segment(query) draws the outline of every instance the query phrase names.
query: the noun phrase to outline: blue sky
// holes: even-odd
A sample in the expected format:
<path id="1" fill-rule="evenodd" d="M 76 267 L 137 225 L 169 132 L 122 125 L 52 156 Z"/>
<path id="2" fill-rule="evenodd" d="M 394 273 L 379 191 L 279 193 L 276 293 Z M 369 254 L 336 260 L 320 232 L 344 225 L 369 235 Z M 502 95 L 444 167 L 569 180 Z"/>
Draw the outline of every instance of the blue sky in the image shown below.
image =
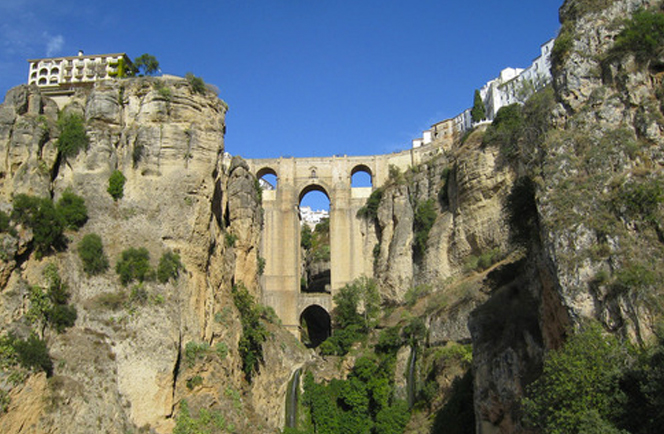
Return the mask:
<path id="1" fill-rule="evenodd" d="M 10 88 L 26 81 L 28 58 L 73 55 L 81 48 L 88 54 L 126 52 L 132 59 L 146 52 L 158 57 L 163 72 L 178 75 L 192 72 L 220 88 L 220 97 L 230 105 L 227 121 L 226 151 L 248 158 L 326 156 L 337 154 L 360 155 L 387 153 L 408 148 L 411 142 L 434 123 L 452 117 L 472 104 L 473 92 L 505 67 L 526 67 L 539 53 L 539 45 L 556 36 L 561 0 L 537 0 L 469 1 L 462 2 L 386 0 L 214 0 L 184 1 L 116 0 L 109 2 L 70 0 L 0 0 L 0 97 Z"/>

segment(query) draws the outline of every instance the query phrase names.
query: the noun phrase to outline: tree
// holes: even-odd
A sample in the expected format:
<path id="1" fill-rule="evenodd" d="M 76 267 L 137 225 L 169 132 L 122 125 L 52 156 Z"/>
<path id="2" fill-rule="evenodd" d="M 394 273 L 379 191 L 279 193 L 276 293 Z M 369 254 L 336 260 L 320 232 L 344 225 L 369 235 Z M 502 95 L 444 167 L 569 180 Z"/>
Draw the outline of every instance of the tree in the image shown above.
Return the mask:
<path id="1" fill-rule="evenodd" d="M 133 63 L 135 70 L 140 76 L 145 75 L 153 75 L 159 71 L 159 63 L 155 57 L 147 53 L 145 53 L 140 56 L 134 59 Z"/>
<path id="2" fill-rule="evenodd" d="M 471 110 L 471 118 L 474 123 L 479 122 L 486 119 L 486 111 L 485 106 L 481 97 L 479 90 L 475 90 L 473 107 Z"/>
<path id="3" fill-rule="evenodd" d="M 572 336 L 561 350 L 550 353 L 545 361 L 542 376 L 527 388 L 527 397 L 523 402 L 527 421 L 545 433 L 556 434 L 586 432 L 581 429 L 590 423 L 610 426 L 610 421 L 613 415 L 620 413 L 620 402 L 624 397 L 619 388 L 620 369 L 625 363 L 626 358 L 624 349 L 613 335 L 604 335 L 599 326 L 592 324 L 583 331 Z"/>

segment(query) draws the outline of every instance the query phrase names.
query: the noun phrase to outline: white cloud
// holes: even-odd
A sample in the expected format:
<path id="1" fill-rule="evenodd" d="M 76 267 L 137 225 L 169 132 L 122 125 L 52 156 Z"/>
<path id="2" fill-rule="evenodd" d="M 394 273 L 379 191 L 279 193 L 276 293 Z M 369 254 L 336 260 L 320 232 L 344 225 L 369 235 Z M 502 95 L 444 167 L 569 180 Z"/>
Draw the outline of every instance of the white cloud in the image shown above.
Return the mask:
<path id="1" fill-rule="evenodd" d="M 47 57 L 50 57 L 60 53 L 64 45 L 65 41 L 62 35 L 51 36 L 45 33 L 44 37 L 45 36 L 47 40 L 46 49 L 46 53 Z"/>

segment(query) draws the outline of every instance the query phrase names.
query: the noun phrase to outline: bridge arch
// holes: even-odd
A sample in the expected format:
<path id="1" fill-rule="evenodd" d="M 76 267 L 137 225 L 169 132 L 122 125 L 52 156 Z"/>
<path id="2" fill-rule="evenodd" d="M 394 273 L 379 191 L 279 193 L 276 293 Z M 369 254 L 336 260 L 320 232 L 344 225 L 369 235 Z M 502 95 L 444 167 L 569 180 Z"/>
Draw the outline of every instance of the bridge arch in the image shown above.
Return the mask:
<path id="1" fill-rule="evenodd" d="M 332 198 L 329 191 L 331 191 L 330 187 L 325 185 L 325 184 L 318 181 L 314 183 L 308 182 L 299 188 L 300 192 L 298 196 L 298 206 L 302 202 L 303 198 L 309 193 L 315 191 L 321 192 L 327 197 L 330 202 L 330 206 L 332 206 Z"/>
<path id="2" fill-rule="evenodd" d="M 356 164 L 352 169 L 350 175 L 352 188 L 361 187 L 373 187 L 374 181 L 374 175 L 371 169 L 367 165 L 363 164 Z"/>
<path id="3" fill-rule="evenodd" d="M 262 180 L 267 183 L 271 185 L 273 189 L 277 189 L 278 181 L 279 176 L 275 170 L 269 166 L 265 166 L 260 169 L 256 172 L 256 177 L 258 180 Z"/>
<path id="4" fill-rule="evenodd" d="M 300 314 L 300 321 L 302 340 L 309 348 L 315 348 L 328 338 L 331 336 L 331 319 L 330 315 L 326 309 L 317 304 L 311 304 L 304 309 Z"/>

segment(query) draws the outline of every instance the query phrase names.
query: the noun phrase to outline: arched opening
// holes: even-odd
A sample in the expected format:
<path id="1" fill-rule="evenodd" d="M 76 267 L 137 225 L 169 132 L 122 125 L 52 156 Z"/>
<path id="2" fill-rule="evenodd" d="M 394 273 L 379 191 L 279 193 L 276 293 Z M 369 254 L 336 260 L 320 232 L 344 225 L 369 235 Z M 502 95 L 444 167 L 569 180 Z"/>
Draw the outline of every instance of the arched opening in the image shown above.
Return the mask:
<path id="1" fill-rule="evenodd" d="M 331 261 L 330 238 L 330 223 L 329 216 L 330 200 L 325 189 L 318 185 L 310 185 L 301 191 L 299 204 L 300 218 L 300 235 L 301 261 L 300 268 L 301 272 L 300 287 L 302 292 L 313 293 L 331 293 Z"/>
<path id="2" fill-rule="evenodd" d="M 59 69 L 56 67 L 55 67 L 51 69 L 51 75 L 55 75 L 59 74 Z"/>
<path id="3" fill-rule="evenodd" d="M 366 187 L 372 187 L 373 183 L 371 170 L 365 165 L 359 165 L 355 166 L 351 172 L 351 188 Z"/>
<path id="4" fill-rule="evenodd" d="M 311 305 L 304 310 L 300 317 L 300 321 L 302 341 L 308 348 L 316 348 L 331 335 L 331 319 L 329 314 L 325 309 L 318 305 Z"/>
<path id="5" fill-rule="evenodd" d="M 47 79 L 45 77 L 41 77 L 43 78 L 40 78 L 38 84 L 41 85 L 46 85 L 47 83 Z"/>
<path id="6" fill-rule="evenodd" d="M 41 76 L 45 76 L 48 75 L 48 70 L 47 68 L 43 68 L 39 71 L 39 75 Z"/>
<path id="7" fill-rule="evenodd" d="M 278 177 L 275 171 L 268 167 L 266 167 L 261 169 L 257 172 L 256 177 L 258 178 L 260 187 L 264 190 L 277 190 Z"/>

